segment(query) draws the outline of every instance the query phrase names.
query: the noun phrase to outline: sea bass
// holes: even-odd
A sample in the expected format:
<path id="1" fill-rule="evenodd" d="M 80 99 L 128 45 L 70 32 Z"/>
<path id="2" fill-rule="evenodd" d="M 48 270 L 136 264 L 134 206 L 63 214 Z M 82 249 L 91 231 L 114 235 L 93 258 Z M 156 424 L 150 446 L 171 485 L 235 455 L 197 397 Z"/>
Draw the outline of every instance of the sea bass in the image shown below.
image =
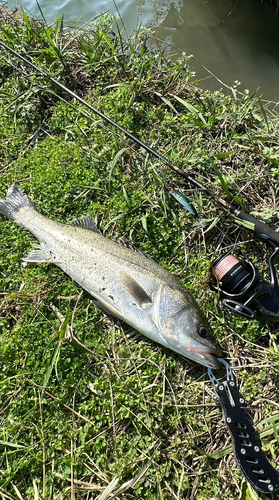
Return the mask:
<path id="1" fill-rule="evenodd" d="M 182 355 L 205 366 L 217 369 L 221 366 L 217 359 L 219 352 L 210 336 L 208 325 L 194 298 L 173 275 L 144 254 L 126 247 L 115 241 L 108 239 L 101 234 L 92 218 L 88 216 L 66 225 L 49 219 L 38 212 L 33 202 L 20 188 L 18 184 L 14 184 L 8 191 L 6 200 L 0 200 L 0 213 L 31 232 L 40 242 L 23 260 L 26 262 L 51 263 L 55 264 L 71 277 L 95 299 L 95 303 L 98 307 L 124 321 L 149 338 Z"/>

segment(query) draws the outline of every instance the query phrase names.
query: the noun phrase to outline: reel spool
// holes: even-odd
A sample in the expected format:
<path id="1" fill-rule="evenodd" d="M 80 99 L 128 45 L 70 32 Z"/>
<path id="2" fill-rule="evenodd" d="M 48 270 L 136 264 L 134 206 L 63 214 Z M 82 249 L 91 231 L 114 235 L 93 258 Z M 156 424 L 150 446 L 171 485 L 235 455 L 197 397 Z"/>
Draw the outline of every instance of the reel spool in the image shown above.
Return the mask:
<path id="1" fill-rule="evenodd" d="M 254 264 L 238 250 L 233 253 L 241 257 L 239 259 L 230 252 L 224 253 L 213 261 L 211 268 L 212 279 L 209 287 L 221 295 L 222 300 L 222 304 L 234 313 L 245 317 L 249 319 L 254 319 L 258 310 L 263 314 L 279 317 L 279 289 L 277 275 L 274 263 L 274 259 L 279 253 L 278 243 L 262 235 L 262 238 L 272 246 L 274 251 L 269 260 L 269 268 L 271 280 L 269 283 L 261 279 L 260 273 Z"/>

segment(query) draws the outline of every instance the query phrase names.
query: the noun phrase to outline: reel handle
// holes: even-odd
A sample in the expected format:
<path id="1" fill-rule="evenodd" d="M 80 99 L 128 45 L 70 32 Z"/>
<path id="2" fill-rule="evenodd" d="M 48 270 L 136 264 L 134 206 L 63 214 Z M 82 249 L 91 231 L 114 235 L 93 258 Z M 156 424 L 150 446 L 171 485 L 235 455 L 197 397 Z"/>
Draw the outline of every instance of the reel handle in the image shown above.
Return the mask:
<path id="1" fill-rule="evenodd" d="M 235 300 L 229 299 L 230 298 L 226 298 L 222 300 L 222 304 L 235 314 L 240 315 L 247 318 L 248 319 L 254 319 L 256 315 L 254 311 L 245 304 L 243 304 Z"/>

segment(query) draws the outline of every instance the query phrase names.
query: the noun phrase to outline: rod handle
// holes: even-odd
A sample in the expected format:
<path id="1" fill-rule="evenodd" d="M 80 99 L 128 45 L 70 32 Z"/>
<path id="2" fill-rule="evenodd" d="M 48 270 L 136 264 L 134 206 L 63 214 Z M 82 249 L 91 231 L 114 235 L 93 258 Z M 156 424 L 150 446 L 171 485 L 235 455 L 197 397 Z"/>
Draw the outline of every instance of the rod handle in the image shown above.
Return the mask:
<path id="1" fill-rule="evenodd" d="M 258 219 L 247 213 L 243 210 L 239 211 L 234 207 L 230 207 L 230 210 L 232 214 L 233 215 L 237 218 L 243 221 L 247 221 L 254 226 L 248 229 L 250 229 L 254 232 L 260 235 L 264 234 L 265 235 L 279 244 L 279 233 Z"/>

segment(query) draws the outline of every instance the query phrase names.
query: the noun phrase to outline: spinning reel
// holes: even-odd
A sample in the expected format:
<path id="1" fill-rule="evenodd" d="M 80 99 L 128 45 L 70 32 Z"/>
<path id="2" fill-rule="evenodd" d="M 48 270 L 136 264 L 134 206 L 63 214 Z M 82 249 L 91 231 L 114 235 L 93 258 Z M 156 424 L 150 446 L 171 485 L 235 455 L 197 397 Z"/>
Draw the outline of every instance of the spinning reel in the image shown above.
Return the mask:
<path id="1" fill-rule="evenodd" d="M 273 248 L 273 252 L 269 259 L 268 265 L 271 279 L 269 283 L 261 279 L 260 273 L 254 264 L 238 250 L 234 252 L 241 258 L 237 258 L 229 252 L 223 254 L 213 261 L 211 269 L 212 275 L 215 279 L 211 280 L 210 288 L 219 293 L 222 299 L 222 304 L 235 314 L 243 316 L 249 319 L 254 319 L 258 310 L 264 315 L 279 317 L 279 290 L 277 274 L 274 263 L 275 258 L 279 255 L 279 243 L 264 234 L 260 234 L 261 238 Z"/>

